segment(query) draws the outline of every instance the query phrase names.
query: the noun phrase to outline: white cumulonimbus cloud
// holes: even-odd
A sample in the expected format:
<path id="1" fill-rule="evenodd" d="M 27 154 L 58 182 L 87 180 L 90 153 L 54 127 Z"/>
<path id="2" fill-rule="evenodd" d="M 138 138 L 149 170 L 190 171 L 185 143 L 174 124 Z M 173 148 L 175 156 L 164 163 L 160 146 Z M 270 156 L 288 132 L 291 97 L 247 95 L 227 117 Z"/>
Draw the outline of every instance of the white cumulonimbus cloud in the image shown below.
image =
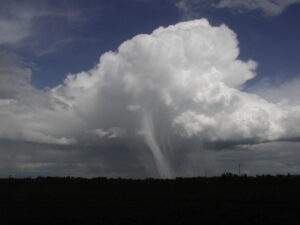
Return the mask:
<path id="1" fill-rule="evenodd" d="M 205 18 L 156 29 L 150 34 L 141 34 L 121 44 L 117 51 L 103 54 L 97 66 L 89 71 L 67 76 L 63 84 L 45 91 L 38 90 L 30 84 L 30 73 L 24 79 L 20 71 L 12 68 L 4 70 L 0 63 L 0 89 L 0 138 L 4 139 L 61 145 L 91 145 L 96 146 L 104 141 L 125 140 L 135 143 L 143 142 L 151 152 L 160 176 L 167 177 L 174 175 L 173 166 L 174 155 L 184 155 L 190 146 L 184 146 L 185 143 L 195 143 L 200 145 L 227 144 L 236 145 L 295 139 L 300 138 L 300 106 L 286 103 L 273 103 L 255 94 L 242 91 L 245 82 L 255 77 L 256 63 L 250 60 L 245 62 L 238 59 L 239 51 L 236 34 L 225 25 L 214 27 Z"/>

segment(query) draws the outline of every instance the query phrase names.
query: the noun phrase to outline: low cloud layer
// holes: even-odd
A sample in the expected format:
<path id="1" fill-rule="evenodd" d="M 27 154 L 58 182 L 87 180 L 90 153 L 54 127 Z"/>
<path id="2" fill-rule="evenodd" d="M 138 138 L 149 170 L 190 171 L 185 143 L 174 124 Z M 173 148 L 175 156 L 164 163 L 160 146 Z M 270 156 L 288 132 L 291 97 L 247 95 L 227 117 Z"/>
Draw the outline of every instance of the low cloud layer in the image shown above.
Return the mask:
<path id="1" fill-rule="evenodd" d="M 153 176 L 170 177 L 179 175 L 178 169 L 192 155 L 205 149 L 213 150 L 276 141 L 297 140 L 300 136 L 300 105 L 284 102 L 273 102 L 256 94 L 243 91 L 245 82 L 255 77 L 256 62 L 252 61 L 242 61 L 238 59 L 239 51 L 236 34 L 225 25 L 215 27 L 210 25 L 207 20 L 202 19 L 177 24 L 165 28 L 161 27 L 149 34 L 141 34 L 121 44 L 117 51 L 103 54 L 97 66 L 89 71 L 68 75 L 63 84 L 51 89 L 39 90 L 32 86 L 30 80 L 30 71 L 16 59 L 3 54 L 0 58 L 0 139 L 7 143 L 27 143 L 26 146 L 39 146 L 58 149 L 66 155 L 64 151 L 77 152 L 76 155 L 85 153 L 105 152 L 106 157 L 98 160 L 102 168 L 109 168 L 109 164 L 145 170 L 145 174 Z M 106 149 L 113 149 L 113 158 Z"/>

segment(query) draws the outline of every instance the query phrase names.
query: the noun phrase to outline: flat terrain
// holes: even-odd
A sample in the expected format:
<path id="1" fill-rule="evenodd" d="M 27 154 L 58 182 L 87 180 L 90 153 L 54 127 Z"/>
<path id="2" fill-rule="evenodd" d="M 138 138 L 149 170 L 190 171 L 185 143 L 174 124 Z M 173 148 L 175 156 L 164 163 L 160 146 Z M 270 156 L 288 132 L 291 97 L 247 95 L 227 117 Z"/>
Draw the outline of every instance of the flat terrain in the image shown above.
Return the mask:
<path id="1" fill-rule="evenodd" d="M 188 225 L 197 224 L 225 224 L 229 225 L 236 224 L 242 225 L 269 224 L 300 224 L 300 176 L 280 176 L 240 177 L 228 174 L 221 177 L 211 178 L 192 178 L 168 180 L 156 180 L 152 179 L 138 180 L 97 178 L 93 179 L 67 178 L 5 179 L 0 179 L 0 224 L 19 224 L 64 225 L 107 224 L 111 225 L 118 224 L 133 224 L 152 225 L 159 224 L 163 225 L 170 224 L 175 225 L 184 224 Z"/>

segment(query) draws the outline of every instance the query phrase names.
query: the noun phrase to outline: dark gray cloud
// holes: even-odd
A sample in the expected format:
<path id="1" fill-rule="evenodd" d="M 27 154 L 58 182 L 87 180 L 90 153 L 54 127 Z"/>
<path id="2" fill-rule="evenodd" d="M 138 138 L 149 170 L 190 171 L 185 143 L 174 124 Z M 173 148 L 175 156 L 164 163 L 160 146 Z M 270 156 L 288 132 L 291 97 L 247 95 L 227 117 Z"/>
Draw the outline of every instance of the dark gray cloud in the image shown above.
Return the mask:
<path id="1" fill-rule="evenodd" d="M 147 163 L 148 170 L 141 163 L 141 157 L 137 159 L 137 155 L 129 151 L 123 143 L 107 145 L 95 147 L 67 147 L 36 144 L 27 142 L 16 142 L 0 140 L 0 177 L 6 177 L 10 175 L 15 176 L 38 176 L 42 175 L 47 176 L 81 176 L 88 177 L 99 176 L 122 177 L 134 177 L 136 178 L 154 176 L 155 177 L 159 176 L 155 170 L 155 166 L 150 164 L 151 158 L 144 158 L 148 154 L 143 155 L 143 160 Z M 232 149 L 225 149 L 218 151 L 211 149 L 191 151 L 175 163 L 176 176 L 214 176 L 219 175 L 225 172 L 238 173 L 238 165 L 241 164 L 241 173 L 250 175 L 263 174 L 298 174 L 300 170 L 300 144 L 288 142 L 273 142 L 275 143 L 262 144 L 247 146 L 242 146 Z"/>
<path id="2" fill-rule="evenodd" d="M 146 171 L 134 153 L 123 143 L 116 141 L 96 146 L 67 146 L 43 144 L 38 144 L 30 142 L 14 141 L 0 139 L 0 159 L 1 167 L 0 177 L 7 177 L 8 175 L 19 176 L 78 176 L 91 177 L 95 176 L 124 177 L 133 177 L 158 176 L 153 168 L 152 171 Z"/>

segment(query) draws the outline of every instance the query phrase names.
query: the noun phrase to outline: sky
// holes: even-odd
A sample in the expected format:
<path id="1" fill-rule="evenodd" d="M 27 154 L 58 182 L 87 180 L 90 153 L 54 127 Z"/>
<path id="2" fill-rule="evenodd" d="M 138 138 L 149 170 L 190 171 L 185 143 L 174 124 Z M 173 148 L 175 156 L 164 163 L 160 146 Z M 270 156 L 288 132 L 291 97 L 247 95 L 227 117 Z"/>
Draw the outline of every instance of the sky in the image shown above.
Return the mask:
<path id="1" fill-rule="evenodd" d="M 0 0 L 0 176 L 77 176 L 140 177 L 213 176 L 228 172 L 237 173 L 239 164 L 242 172 L 250 175 L 263 174 L 300 174 L 300 55 L 300 1 L 296 0 L 144 0 L 90 0 L 86 1 L 74 0 L 53 1 L 47 0 L 26 0 L 22 1 Z"/>

